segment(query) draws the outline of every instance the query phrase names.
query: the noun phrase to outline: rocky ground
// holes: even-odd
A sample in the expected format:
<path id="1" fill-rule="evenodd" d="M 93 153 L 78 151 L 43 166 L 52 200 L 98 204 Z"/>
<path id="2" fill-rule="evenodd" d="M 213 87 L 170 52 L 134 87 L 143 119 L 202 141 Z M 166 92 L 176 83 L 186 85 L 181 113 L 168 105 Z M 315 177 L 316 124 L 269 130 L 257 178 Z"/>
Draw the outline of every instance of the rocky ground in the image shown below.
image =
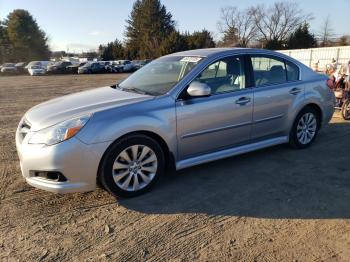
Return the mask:
<path id="1" fill-rule="evenodd" d="M 322 129 L 314 145 L 309 149 L 300 151 L 291 149 L 286 146 L 279 146 L 187 169 L 163 179 L 152 192 L 134 199 L 116 199 L 101 189 L 94 192 L 64 195 L 58 195 L 35 189 L 25 183 L 21 176 L 14 140 L 16 126 L 24 112 L 37 103 L 62 95 L 90 88 L 112 84 L 126 75 L 71 75 L 36 77 L 25 76 L 0 77 L 0 261 L 71 261 L 194 261 L 350 261 L 350 169 L 349 165 L 350 145 L 350 123 L 335 115 L 329 127 Z"/>

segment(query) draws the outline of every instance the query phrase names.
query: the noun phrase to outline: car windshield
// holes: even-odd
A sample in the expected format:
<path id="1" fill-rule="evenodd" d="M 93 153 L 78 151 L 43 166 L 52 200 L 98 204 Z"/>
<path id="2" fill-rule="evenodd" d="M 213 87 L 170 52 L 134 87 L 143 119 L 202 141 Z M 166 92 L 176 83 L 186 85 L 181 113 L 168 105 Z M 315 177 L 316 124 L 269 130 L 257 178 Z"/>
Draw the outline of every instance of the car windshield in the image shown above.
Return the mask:
<path id="1" fill-rule="evenodd" d="M 186 75 L 202 60 L 202 57 L 166 56 L 168 57 L 162 57 L 148 64 L 137 71 L 131 75 L 117 86 L 126 91 L 133 91 L 146 94 L 155 95 L 162 95 L 168 92 Z"/>
<path id="2" fill-rule="evenodd" d="M 15 64 L 11 63 L 6 63 L 2 66 L 5 67 L 15 67 Z"/>

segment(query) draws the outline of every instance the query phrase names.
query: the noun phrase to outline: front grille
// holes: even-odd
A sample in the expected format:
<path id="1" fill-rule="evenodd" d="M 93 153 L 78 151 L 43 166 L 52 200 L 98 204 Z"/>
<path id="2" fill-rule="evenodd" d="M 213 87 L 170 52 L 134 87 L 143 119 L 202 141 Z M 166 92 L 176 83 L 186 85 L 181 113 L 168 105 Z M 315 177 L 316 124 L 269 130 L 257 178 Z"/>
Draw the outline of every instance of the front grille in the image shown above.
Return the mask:
<path id="1" fill-rule="evenodd" d="M 22 142 L 26 135 L 30 132 L 31 126 L 29 122 L 25 119 L 24 118 L 20 124 L 19 128 L 19 132 L 20 140 Z"/>

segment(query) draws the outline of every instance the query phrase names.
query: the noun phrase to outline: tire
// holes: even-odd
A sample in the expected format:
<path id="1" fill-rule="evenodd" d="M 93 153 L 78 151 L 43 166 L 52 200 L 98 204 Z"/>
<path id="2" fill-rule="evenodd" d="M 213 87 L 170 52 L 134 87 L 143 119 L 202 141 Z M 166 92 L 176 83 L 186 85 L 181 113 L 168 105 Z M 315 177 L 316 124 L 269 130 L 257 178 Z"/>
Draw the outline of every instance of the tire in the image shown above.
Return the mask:
<path id="1" fill-rule="evenodd" d="M 290 132 L 289 144 L 294 148 L 299 149 L 303 149 L 309 147 L 313 143 L 317 136 L 320 126 L 320 117 L 318 113 L 314 108 L 310 107 L 305 107 L 297 116 L 293 124 L 292 128 Z"/>
<path id="2" fill-rule="evenodd" d="M 151 189 L 165 172 L 165 159 L 163 150 L 155 140 L 147 136 L 139 134 L 127 136 L 117 141 L 109 147 L 102 159 L 98 176 L 99 181 L 105 189 L 115 196 L 127 198 L 137 196 L 145 193 Z M 138 156 L 135 158 L 135 154 Z"/>
<path id="3" fill-rule="evenodd" d="M 350 120 L 350 101 L 349 99 L 345 101 L 342 106 L 341 110 L 341 114 L 344 120 Z"/>

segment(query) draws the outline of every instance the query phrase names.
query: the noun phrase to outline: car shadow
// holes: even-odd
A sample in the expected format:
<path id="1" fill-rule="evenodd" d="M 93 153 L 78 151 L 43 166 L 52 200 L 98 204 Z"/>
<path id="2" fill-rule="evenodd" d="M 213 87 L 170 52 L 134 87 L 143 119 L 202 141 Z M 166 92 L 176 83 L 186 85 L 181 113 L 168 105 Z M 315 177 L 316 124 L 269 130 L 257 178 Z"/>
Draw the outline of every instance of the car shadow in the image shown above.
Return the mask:
<path id="1" fill-rule="evenodd" d="M 294 150 L 284 145 L 274 147 L 182 170 L 171 176 L 167 176 L 149 193 L 136 198 L 118 200 L 121 205 L 132 210 L 149 214 L 199 213 L 211 215 L 236 216 L 244 216 L 262 218 L 318 219 L 337 218 L 350 218 L 350 169 L 349 165 L 350 133 L 350 122 L 334 123 L 321 131 L 317 140 L 310 148 L 303 150 Z"/>

